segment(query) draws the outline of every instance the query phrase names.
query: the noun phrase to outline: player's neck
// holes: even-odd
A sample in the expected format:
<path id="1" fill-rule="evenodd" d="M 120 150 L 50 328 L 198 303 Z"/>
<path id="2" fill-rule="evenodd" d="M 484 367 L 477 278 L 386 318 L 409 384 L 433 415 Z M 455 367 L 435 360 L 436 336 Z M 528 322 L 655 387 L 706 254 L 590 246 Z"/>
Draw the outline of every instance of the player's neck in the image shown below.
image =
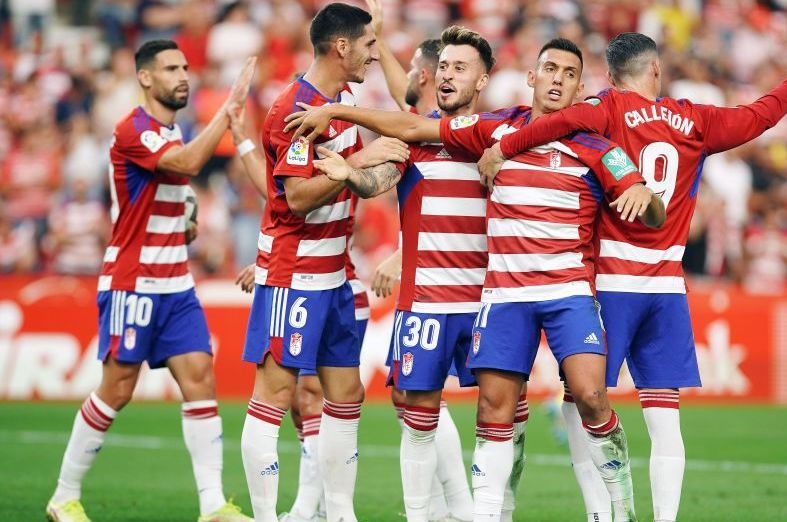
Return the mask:
<path id="1" fill-rule="evenodd" d="M 307 71 L 303 76 L 303 79 L 317 89 L 319 93 L 328 98 L 335 100 L 346 84 L 347 81 L 341 69 L 333 65 L 323 62 L 318 59 L 313 62 Z"/>
<path id="2" fill-rule="evenodd" d="M 151 116 L 164 126 L 171 126 L 175 120 L 176 111 L 165 106 L 156 100 L 146 97 L 143 108 L 147 114 Z"/>
<path id="3" fill-rule="evenodd" d="M 640 95 L 650 100 L 655 101 L 658 97 L 658 93 L 653 80 L 650 78 L 645 78 L 641 79 L 629 79 L 619 82 L 616 86 L 619 90 L 623 90 L 635 92 Z"/>
<path id="4" fill-rule="evenodd" d="M 429 114 L 438 108 L 435 94 L 431 95 L 425 95 L 421 96 L 415 106 L 417 113 L 421 115 L 425 115 Z"/>

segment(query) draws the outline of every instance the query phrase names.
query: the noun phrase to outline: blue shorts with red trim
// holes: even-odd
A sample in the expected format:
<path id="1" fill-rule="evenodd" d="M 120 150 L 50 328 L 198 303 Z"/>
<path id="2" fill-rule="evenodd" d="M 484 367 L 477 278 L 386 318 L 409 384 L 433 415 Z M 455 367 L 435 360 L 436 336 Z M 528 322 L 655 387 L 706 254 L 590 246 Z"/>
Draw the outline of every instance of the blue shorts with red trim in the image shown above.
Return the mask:
<path id="1" fill-rule="evenodd" d="M 598 299 L 602 307 L 602 319 L 611 328 L 607 334 L 608 355 L 607 362 L 607 387 L 616 387 L 624 359 L 637 388 L 665 388 L 700 387 L 701 383 L 687 298 L 686 294 L 656 294 L 598 291 Z"/>
<path id="2" fill-rule="evenodd" d="M 368 319 L 356 319 L 356 327 L 359 339 L 359 342 L 362 349 L 364 339 L 368 324 Z M 317 376 L 317 370 L 305 369 L 301 369 L 299 372 L 299 376 Z"/>
<path id="3" fill-rule="evenodd" d="M 300 290 L 262 285 L 256 285 L 243 354 L 243 361 L 261 364 L 269 353 L 280 366 L 315 371 L 318 366 L 351 367 L 360 365 L 360 343 L 355 319 L 354 298 L 349 282 L 337 288 L 328 290 Z"/>
<path id="4" fill-rule="evenodd" d="M 186 291 L 168 294 L 144 294 L 131 291 L 113 290 L 98 292 L 97 301 L 99 312 L 99 337 L 98 358 L 103 361 L 111 355 L 115 360 L 125 363 L 140 363 L 146 360 L 151 368 L 164 367 L 169 357 L 194 352 L 212 353 L 208 328 L 204 312 L 193 288 Z"/>
<path id="5" fill-rule="evenodd" d="M 395 317 L 391 353 L 392 365 L 390 366 L 388 382 L 399 390 L 430 391 L 443 389 L 447 377 L 453 367 L 461 386 L 476 386 L 475 378 L 466 366 L 467 357 L 471 342 L 472 326 L 477 314 L 471 313 L 441 314 L 425 313 L 397 310 Z"/>
<path id="6" fill-rule="evenodd" d="M 472 348 L 468 362 L 469 369 L 492 369 L 519 373 L 526 376 L 530 374 L 540 343 L 542 328 L 545 333 L 549 347 L 560 365 L 567 356 L 582 353 L 592 353 L 605 355 L 604 332 L 597 302 L 591 296 L 573 296 L 565 298 L 533 302 L 485 303 L 479 312 L 473 330 Z"/>

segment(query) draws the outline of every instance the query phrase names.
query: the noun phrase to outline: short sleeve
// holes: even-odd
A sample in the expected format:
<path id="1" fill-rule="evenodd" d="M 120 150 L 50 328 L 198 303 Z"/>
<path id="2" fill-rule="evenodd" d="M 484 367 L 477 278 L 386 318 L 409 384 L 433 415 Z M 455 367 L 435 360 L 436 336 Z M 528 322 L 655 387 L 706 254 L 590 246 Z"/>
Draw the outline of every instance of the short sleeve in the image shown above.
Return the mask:
<path id="1" fill-rule="evenodd" d="M 144 169 L 150 172 L 156 172 L 158 163 L 166 151 L 175 146 L 182 146 L 182 140 L 169 140 L 162 136 L 159 132 L 149 129 L 138 132 L 134 129 L 129 129 L 127 125 L 123 125 L 116 130 L 116 150 L 122 157 Z"/>
<path id="2" fill-rule="evenodd" d="M 503 119 L 493 113 L 480 113 L 482 114 L 462 115 L 451 118 L 441 118 L 440 123 L 440 134 L 442 143 L 450 152 L 463 153 L 480 158 L 486 149 L 492 146 L 496 141 L 493 137 L 494 131 L 504 123 Z"/>
<path id="3" fill-rule="evenodd" d="M 564 141 L 578 156 L 580 160 L 595 173 L 607 197 L 615 199 L 628 188 L 637 183 L 645 183 L 644 179 L 639 172 L 636 166 L 623 149 L 615 143 L 597 134 L 583 133 L 578 133 Z"/>
<path id="4" fill-rule="evenodd" d="M 273 167 L 273 177 L 298 177 L 309 178 L 313 176 L 314 144 L 302 137 L 294 141 L 291 140 L 291 133 L 283 133 L 283 120 L 274 121 L 269 135 L 270 145 L 274 153 L 275 163 Z"/>

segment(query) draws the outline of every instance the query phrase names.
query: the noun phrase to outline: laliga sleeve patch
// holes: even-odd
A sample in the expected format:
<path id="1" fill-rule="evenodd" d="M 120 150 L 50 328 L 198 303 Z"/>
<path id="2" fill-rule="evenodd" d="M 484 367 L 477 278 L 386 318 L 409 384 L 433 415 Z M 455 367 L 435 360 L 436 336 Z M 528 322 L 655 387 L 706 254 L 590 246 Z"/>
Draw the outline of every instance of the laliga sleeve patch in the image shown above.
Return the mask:
<path id="1" fill-rule="evenodd" d="M 469 116 L 465 115 L 457 116 L 450 121 L 450 126 L 452 130 L 456 130 L 469 127 L 475 124 L 479 119 L 479 114 L 474 114 Z"/>
<path id="2" fill-rule="evenodd" d="M 309 146 L 309 142 L 304 138 L 300 138 L 293 142 L 292 142 L 288 151 L 286 160 L 288 164 L 304 166 L 308 164 Z"/>
<path id="3" fill-rule="evenodd" d="M 601 102 L 602 101 L 598 98 L 592 97 L 594 98 L 589 98 L 583 101 L 586 103 L 590 104 L 594 106 L 598 106 Z"/>
<path id="4" fill-rule="evenodd" d="M 168 141 L 157 133 L 151 130 L 146 130 L 140 134 L 140 141 L 151 153 L 155 153 L 163 147 Z"/>
<path id="5" fill-rule="evenodd" d="M 602 162 L 607 168 L 616 180 L 620 180 L 625 176 L 638 170 L 625 152 L 620 147 L 616 147 L 605 154 L 602 158 Z"/>

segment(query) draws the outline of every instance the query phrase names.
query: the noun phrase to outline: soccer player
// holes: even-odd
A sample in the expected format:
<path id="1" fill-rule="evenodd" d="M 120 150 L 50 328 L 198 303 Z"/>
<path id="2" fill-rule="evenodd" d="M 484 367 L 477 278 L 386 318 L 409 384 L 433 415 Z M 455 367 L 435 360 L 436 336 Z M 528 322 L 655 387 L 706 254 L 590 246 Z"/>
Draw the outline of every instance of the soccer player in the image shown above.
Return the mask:
<path id="1" fill-rule="evenodd" d="M 494 145 L 483 160 L 490 181 L 505 158 L 578 130 L 598 132 L 618 142 L 632 158 L 638 158 L 639 169 L 652 189 L 661 194 L 668 212 L 665 226 L 657 231 L 636 222 L 620 222 L 614 209 L 604 208 L 598 230 L 600 242 L 596 268 L 596 282 L 603 320 L 611 328 L 608 332 L 607 386 L 615 387 L 624 358 L 637 388 L 651 441 L 650 476 L 655 521 L 676 521 L 686 460 L 679 420 L 679 388 L 701 386 L 681 264 L 705 157 L 744 144 L 776 124 L 787 113 L 787 80 L 753 103 L 728 109 L 660 96 L 662 72 L 655 41 L 639 33 L 622 33 L 611 41 L 606 52 L 609 79 L 613 87 L 579 104 L 538 120 Z M 592 474 L 583 488 L 586 501 L 602 504 L 609 499 L 593 497 Z"/>
<path id="2" fill-rule="evenodd" d="M 296 108 L 297 101 L 308 101 L 314 104 L 355 104 L 347 82 L 362 82 L 369 65 L 379 58 L 368 12 L 345 4 L 333 3 L 320 10 L 311 22 L 310 35 L 316 57 L 304 76 L 286 88 L 274 103 L 264 122 L 262 143 L 266 159 L 267 201 L 261 226 L 256 274 L 256 289 L 249 320 L 243 360 L 257 364 L 253 396 L 250 401 L 242 436 L 242 456 L 257 522 L 275 522 L 279 471 L 277 445 L 280 422 L 293 399 L 299 369 L 317 370 L 325 398 L 321 416 L 318 449 L 328 521 L 355 521 L 353 498 L 358 461 L 357 432 L 364 391 L 358 370 L 360 349 L 356 327 L 353 292 L 346 278 L 347 233 L 353 198 L 344 185 L 314 171 L 315 150 L 312 143 L 302 140 L 291 143 L 291 136 L 284 132 L 284 117 Z M 325 148 L 347 157 L 361 149 L 357 126 L 337 121 L 316 141 Z M 387 159 L 406 160 L 408 153 L 405 144 L 390 141 Z M 370 168 L 385 172 L 396 172 L 394 164 L 375 161 Z"/>
<path id="3" fill-rule="evenodd" d="M 80 501 L 82 480 L 102 446 L 105 435 L 120 410 L 130 401 L 143 360 L 153 368 L 168 367 L 179 386 L 184 399 L 182 408 L 184 440 L 190 453 L 199 496 L 200 521 L 248 521 L 239 508 L 225 499 L 222 489 L 222 424 L 215 397 L 212 351 L 205 317 L 194 289 L 194 282 L 188 270 L 184 210 L 188 177 L 196 175 L 212 154 L 229 123 L 228 113 L 239 110 L 245 102 L 256 60 L 249 59 L 220 111 L 190 143 L 183 144 L 180 128 L 174 123 L 176 112 L 187 104 L 189 92 L 188 64 L 175 43 L 166 39 L 145 42 L 135 54 L 137 76 L 146 100 L 116 126 L 110 153 L 110 173 L 112 233 L 98 284 L 99 330 L 99 358 L 103 361 L 101 385 L 85 401 L 76 417 L 64 457 L 56 490 L 46 509 L 48 519 L 60 522 L 84 522 L 89 520 Z"/>
<path id="4" fill-rule="evenodd" d="M 625 437 L 616 414 L 610 409 L 604 386 L 604 353 L 602 329 L 592 289 L 593 227 L 597 206 L 605 194 L 616 198 L 611 205 L 625 209 L 620 217 L 631 220 L 637 216 L 656 227 L 663 218 L 663 208 L 621 149 L 599 136 L 581 134 L 545 149 L 528 153 L 511 163 L 505 186 L 491 191 L 487 233 L 490 255 L 482 302 L 486 302 L 477 319 L 470 365 L 479 381 L 478 440 L 474 472 L 475 518 L 499 520 L 505 482 L 510 474 L 512 422 L 523 376 L 530 372 L 542 326 L 576 400 L 585 426 L 589 450 L 609 489 L 618 520 L 634 520 L 633 496 Z M 433 141 L 439 136 L 450 152 L 463 151 L 480 156 L 484 148 L 532 119 L 570 104 L 580 91 L 581 54 L 573 43 L 559 38 L 547 44 L 539 54 L 538 67 L 527 76 L 535 91 L 534 108 L 516 107 L 493 114 L 464 116 L 434 121 L 407 114 L 325 107 L 290 116 L 291 125 L 302 123 L 295 136 L 311 128 L 310 137 L 324 127 L 328 117 L 344 118 L 407 141 Z M 526 329 L 522 345 L 522 320 Z M 584 162 L 593 167 L 594 175 Z"/>

